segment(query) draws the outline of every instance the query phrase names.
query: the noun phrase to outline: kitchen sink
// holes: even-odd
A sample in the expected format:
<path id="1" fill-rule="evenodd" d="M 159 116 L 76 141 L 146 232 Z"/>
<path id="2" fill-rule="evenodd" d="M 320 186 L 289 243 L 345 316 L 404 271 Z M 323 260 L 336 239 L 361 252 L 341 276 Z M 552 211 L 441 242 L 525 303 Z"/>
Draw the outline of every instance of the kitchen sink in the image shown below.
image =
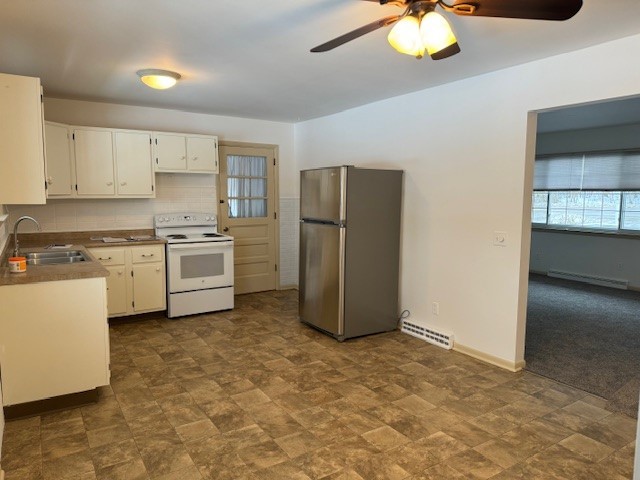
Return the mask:
<path id="1" fill-rule="evenodd" d="M 78 250 L 68 250 L 64 251 L 33 252 L 24 253 L 28 265 L 44 265 L 69 264 L 87 261 L 87 259 L 83 252 Z"/>

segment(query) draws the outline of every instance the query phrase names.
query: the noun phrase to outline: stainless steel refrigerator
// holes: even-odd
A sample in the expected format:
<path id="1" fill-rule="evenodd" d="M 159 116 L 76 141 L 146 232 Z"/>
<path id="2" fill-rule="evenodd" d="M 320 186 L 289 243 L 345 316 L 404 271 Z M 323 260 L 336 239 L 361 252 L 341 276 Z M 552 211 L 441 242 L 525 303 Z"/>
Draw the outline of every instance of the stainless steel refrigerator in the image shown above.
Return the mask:
<path id="1" fill-rule="evenodd" d="M 397 170 L 380 170 L 341 166 L 301 171 L 300 190 L 300 231 L 299 314 L 300 320 L 340 340 L 392 330 L 396 328 L 399 315 L 398 298 L 402 179 L 404 172 Z"/>

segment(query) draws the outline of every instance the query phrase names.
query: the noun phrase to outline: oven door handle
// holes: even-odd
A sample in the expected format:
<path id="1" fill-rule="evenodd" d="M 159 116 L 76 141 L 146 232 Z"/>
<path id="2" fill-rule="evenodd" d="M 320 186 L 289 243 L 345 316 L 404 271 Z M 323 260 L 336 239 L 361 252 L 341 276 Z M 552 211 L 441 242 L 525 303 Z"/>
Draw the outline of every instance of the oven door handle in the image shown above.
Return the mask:
<path id="1" fill-rule="evenodd" d="M 169 244 L 168 246 L 170 250 L 181 250 L 198 249 L 209 248 L 213 246 L 232 246 L 234 242 L 228 241 L 224 241 L 222 242 L 203 242 L 188 244 Z"/>

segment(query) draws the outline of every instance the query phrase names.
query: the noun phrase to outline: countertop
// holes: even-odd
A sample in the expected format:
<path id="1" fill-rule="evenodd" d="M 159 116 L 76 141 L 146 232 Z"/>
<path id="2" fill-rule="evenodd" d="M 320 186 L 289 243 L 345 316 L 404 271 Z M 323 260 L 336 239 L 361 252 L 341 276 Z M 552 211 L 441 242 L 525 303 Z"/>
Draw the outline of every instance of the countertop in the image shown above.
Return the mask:
<path id="1" fill-rule="evenodd" d="M 48 251 L 45 247 L 52 244 L 71 244 L 70 250 L 81 250 L 91 261 L 70 264 L 27 266 L 27 271 L 23 273 L 10 273 L 8 266 L 8 259 L 13 249 L 13 238 L 12 235 L 0 257 L 0 285 L 15 285 L 42 282 L 101 277 L 107 277 L 109 272 L 87 249 L 89 248 L 163 244 L 167 241 L 155 237 L 152 230 L 119 230 L 117 231 L 63 232 L 29 233 L 19 233 L 20 248 L 24 251 Z M 111 242 L 107 243 L 93 239 L 101 237 L 128 238 L 132 236 L 143 236 L 146 235 L 153 237 L 146 240 L 130 240 L 123 242 Z"/>

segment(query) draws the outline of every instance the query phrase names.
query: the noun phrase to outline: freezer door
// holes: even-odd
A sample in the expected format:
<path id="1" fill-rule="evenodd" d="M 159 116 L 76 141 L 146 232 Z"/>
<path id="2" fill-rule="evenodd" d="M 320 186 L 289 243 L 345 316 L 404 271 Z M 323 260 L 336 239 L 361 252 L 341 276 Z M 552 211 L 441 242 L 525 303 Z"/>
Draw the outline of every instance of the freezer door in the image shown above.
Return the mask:
<path id="1" fill-rule="evenodd" d="M 301 194 L 300 214 L 302 219 L 309 219 L 322 220 L 338 224 L 345 218 L 346 196 L 346 167 L 334 167 L 321 169 L 301 171 L 300 196 Z"/>
<path id="2" fill-rule="evenodd" d="M 336 336 L 342 336 L 344 332 L 344 287 L 343 283 L 344 273 L 344 241 L 345 229 L 334 225 L 313 223 L 300 223 L 300 264 L 299 313 L 301 321 L 305 322 Z"/>

